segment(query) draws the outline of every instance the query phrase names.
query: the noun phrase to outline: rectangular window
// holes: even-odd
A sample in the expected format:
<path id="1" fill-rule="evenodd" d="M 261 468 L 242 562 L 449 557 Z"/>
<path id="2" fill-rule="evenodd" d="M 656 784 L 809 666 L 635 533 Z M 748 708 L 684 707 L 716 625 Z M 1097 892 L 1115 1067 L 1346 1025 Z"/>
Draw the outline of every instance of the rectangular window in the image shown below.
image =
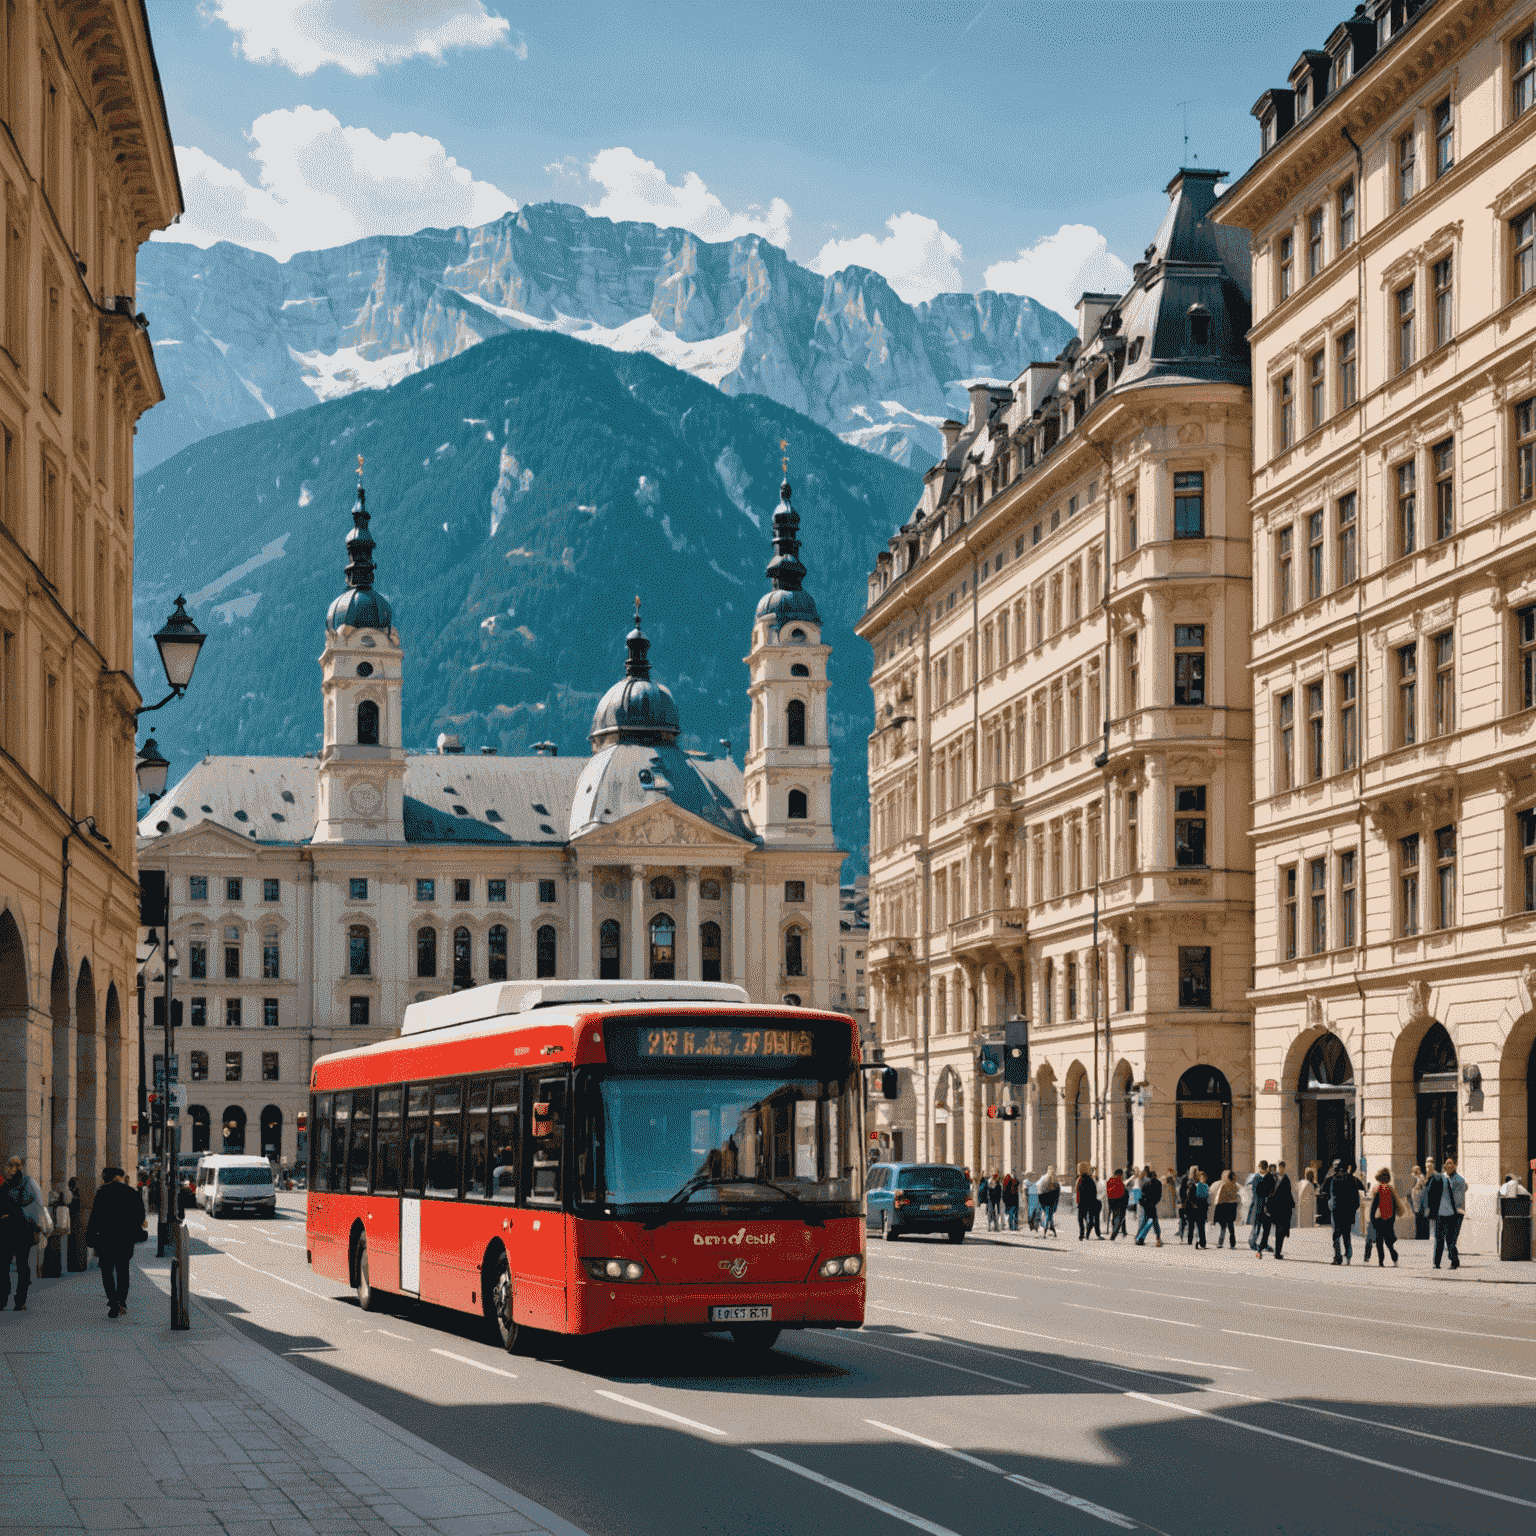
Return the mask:
<path id="1" fill-rule="evenodd" d="M 487 884 L 487 900 L 491 903 L 505 903 L 507 898 L 507 883 L 505 879 L 490 879 Z"/>
<path id="2" fill-rule="evenodd" d="M 1287 961 L 1296 959 L 1299 945 L 1298 872 L 1296 866 L 1287 866 L 1281 870 L 1282 912 L 1281 957 Z"/>
<path id="3" fill-rule="evenodd" d="M 194 875 L 189 878 L 189 900 L 195 902 L 204 902 L 208 900 L 208 878 L 204 875 Z"/>
<path id="4" fill-rule="evenodd" d="M 263 898 L 264 902 L 274 903 L 280 901 L 280 881 L 276 879 L 263 879 Z"/>
<path id="5" fill-rule="evenodd" d="M 1416 674 L 1417 652 L 1416 643 L 1397 648 L 1396 655 L 1398 697 L 1398 746 L 1412 746 L 1417 741 L 1416 720 Z"/>
<path id="6" fill-rule="evenodd" d="M 1419 835 L 1411 834 L 1399 840 L 1399 869 L 1400 891 L 1399 930 L 1402 936 L 1411 937 L 1419 932 Z"/>
<path id="7" fill-rule="evenodd" d="M 1513 261 L 1513 296 L 1517 297 L 1526 293 L 1536 286 L 1536 208 L 1527 210 L 1511 221 Z"/>
<path id="8" fill-rule="evenodd" d="M 241 1028 L 243 1023 L 242 1010 L 242 1000 L 238 997 L 226 998 L 225 1021 L 225 1028 Z"/>
<path id="9" fill-rule="evenodd" d="M 1309 363 L 1309 430 L 1315 430 L 1322 425 L 1325 419 L 1325 389 L 1326 349 L 1320 349 L 1311 356 Z"/>
<path id="10" fill-rule="evenodd" d="M 1523 911 L 1536 911 L 1536 811 L 1523 811 L 1517 816 L 1521 851 L 1521 888 L 1520 895 Z"/>
<path id="11" fill-rule="evenodd" d="M 1416 462 L 1411 460 L 1396 467 L 1396 528 L 1397 556 L 1402 557 L 1413 553 L 1416 548 Z"/>
<path id="12" fill-rule="evenodd" d="M 275 1082 L 280 1080 L 279 1061 L 279 1052 L 262 1052 L 262 1081 Z"/>
<path id="13" fill-rule="evenodd" d="M 542 1079 L 528 1083 L 533 1097 L 529 1107 L 530 1179 L 528 1197 L 530 1201 L 559 1204 L 561 1196 L 561 1154 L 564 1141 L 563 1132 L 566 1080 L 562 1078 Z"/>
<path id="14" fill-rule="evenodd" d="M 1453 825 L 1435 830 L 1436 867 L 1436 926 L 1443 930 L 1454 926 L 1456 921 L 1456 831 Z"/>
<path id="15" fill-rule="evenodd" d="M 207 997 L 192 997 L 190 1011 L 190 1022 L 193 1027 L 207 1027 Z"/>
<path id="16" fill-rule="evenodd" d="M 1516 614 L 1520 669 L 1520 709 L 1529 709 L 1536 706 L 1536 605 L 1519 610 Z"/>
<path id="17" fill-rule="evenodd" d="M 1327 939 L 1326 860 L 1321 858 L 1309 861 L 1310 939 L 1310 952 L 1315 955 L 1327 952 Z"/>
<path id="18" fill-rule="evenodd" d="M 784 901 L 789 902 L 805 902 L 805 882 L 801 880 L 787 880 L 784 885 Z"/>
<path id="19" fill-rule="evenodd" d="M 458 1198 L 461 1178 L 463 1087 L 459 1081 L 435 1084 L 432 1091 L 431 1130 L 427 1161 L 425 1193 L 442 1198 Z"/>
<path id="20" fill-rule="evenodd" d="M 465 1156 L 464 1189 L 466 1198 L 484 1200 L 487 1196 L 487 1117 L 489 1106 L 491 1085 L 488 1079 L 469 1082 L 464 1134 Z"/>
<path id="21" fill-rule="evenodd" d="M 471 899 L 471 881 L 467 878 L 454 878 L 453 883 L 453 900 L 457 903 L 468 903 Z"/>
<path id="22" fill-rule="evenodd" d="M 1431 452 L 1435 484 L 1435 541 L 1443 541 L 1454 533 L 1454 439 L 1449 439 L 1433 447 Z"/>
<path id="23" fill-rule="evenodd" d="M 1515 501 L 1521 503 L 1531 500 L 1536 494 L 1536 396 L 1517 404 L 1514 409 L 1514 428 L 1515 450 L 1512 481 Z"/>
<path id="24" fill-rule="evenodd" d="M 1529 28 L 1511 44 L 1512 117 L 1518 118 L 1536 102 L 1536 28 Z"/>
<path id="25" fill-rule="evenodd" d="M 1278 531 L 1276 539 L 1276 586 L 1277 616 L 1283 616 L 1289 613 L 1293 606 L 1293 546 L 1294 530 L 1290 525 Z"/>
<path id="26" fill-rule="evenodd" d="M 242 1053 L 237 1051 L 230 1051 L 225 1053 L 225 1082 L 238 1082 L 242 1080 Z"/>
<path id="27" fill-rule="evenodd" d="M 1411 283 L 1396 292 L 1396 309 L 1397 369 L 1400 373 L 1411 367 L 1415 359 L 1414 342 L 1414 287 Z"/>
<path id="28" fill-rule="evenodd" d="M 371 931 L 365 926 L 356 923 L 350 927 L 348 935 L 349 974 L 353 976 L 371 976 Z"/>
<path id="29" fill-rule="evenodd" d="M 1355 493 L 1349 493 L 1338 500 L 1337 507 L 1337 581 L 1339 586 L 1351 585 L 1357 578 L 1356 549 L 1357 519 L 1357 505 Z"/>
<path id="30" fill-rule="evenodd" d="M 1174 793 L 1175 815 L 1175 861 L 1177 866 L 1202 867 L 1207 866 L 1206 833 L 1206 786 L 1176 786 Z"/>
<path id="31" fill-rule="evenodd" d="M 1414 132 L 1410 131 L 1399 137 L 1396 148 L 1396 175 L 1398 206 L 1404 206 L 1413 198 L 1416 182 L 1416 149 Z"/>
<path id="32" fill-rule="evenodd" d="M 264 979 L 280 979 L 280 945 L 275 941 L 266 941 L 263 945 L 262 975 Z"/>
<path id="33" fill-rule="evenodd" d="M 1175 625 L 1175 657 L 1174 706 L 1202 706 L 1206 703 L 1205 680 L 1205 625 Z"/>
<path id="34" fill-rule="evenodd" d="M 1292 294 L 1294 281 L 1293 268 L 1293 234 L 1285 233 L 1278 238 L 1278 278 L 1279 300 L 1283 302 Z"/>
<path id="35" fill-rule="evenodd" d="M 400 1188 L 401 1110 L 402 1089 L 395 1087 L 379 1089 L 377 1099 L 373 1143 L 373 1189 L 375 1194 L 396 1194 Z"/>
<path id="36" fill-rule="evenodd" d="M 237 904 L 241 902 L 243 889 L 242 880 L 237 877 L 226 878 L 226 899 L 228 903 Z"/>
<path id="37" fill-rule="evenodd" d="M 1203 539 L 1206 534 L 1206 477 L 1203 470 L 1182 470 L 1174 476 L 1174 539 Z"/>
<path id="38" fill-rule="evenodd" d="M 435 900 L 435 880 L 430 878 L 420 878 L 415 881 L 416 900 L 422 902 L 431 902 Z"/>
<path id="39" fill-rule="evenodd" d="M 208 974 L 207 959 L 207 943 L 193 942 L 189 948 L 189 977 L 193 979 L 206 979 Z"/>
<path id="40" fill-rule="evenodd" d="M 1324 773 L 1324 718 L 1323 685 L 1321 681 L 1307 684 L 1305 690 L 1307 714 L 1307 774 L 1309 781 L 1315 782 L 1321 779 Z"/>
<path id="41" fill-rule="evenodd" d="M 1323 210 L 1320 206 L 1308 214 L 1308 239 L 1307 260 L 1309 280 L 1318 277 L 1322 271 L 1324 259 L 1324 215 Z"/>
<path id="42" fill-rule="evenodd" d="M 1448 735 L 1455 730 L 1456 705 L 1455 696 L 1454 631 L 1444 631 L 1433 638 L 1435 674 L 1434 683 L 1434 736 Z"/>
<path id="43" fill-rule="evenodd" d="M 1139 867 L 1138 806 L 1138 791 L 1128 791 L 1126 798 L 1127 859 L 1129 872 L 1135 872 Z"/>
<path id="44" fill-rule="evenodd" d="M 541 904 L 551 904 L 556 902 L 556 882 L 552 879 L 541 879 L 538 883 L 538 899 Z"/>
<path id="45" fill-rule="evenodd" d="M 193 1051 L 191 1055 L 191 1080 L 196 1082 L 208 1080 L 209 1068 L 207 1051 Z"/>
<path id="46" fill-rule="evenodd" d="M 1134 552 L 1138 547 L 1139 542 L 1138 537 L 1137 510 L 1135 493 L 1128 493 L 1125 500 L 1126 534 L 1127 553 Z"/>
<path id="47" fill-rule="evenodd" d="M 1308 538 L 1307 601 L 1314 601 L 1323 595 L 1324 585 L 1324 519 L 1322 510 L 1318 510 L 1308 516 Z"/>
<path id="48" fill-rule="evenodd" d="M 512 1203 L 517 1202 L 521 1151 L 520 1118 L 521 1078 L 496 1080 L 492 1085 L 489 1127 L 489 1196 L 493 1201 Z"/>
<path id="49" fill-rule="evenodd" d="M 364 877 L 352 877 L 349 881 L 349 899 L 356 900 L 368 900 L 368 879 Z"/>
<path id="50" fill-rule="evenodd" d="M 1351 948 L 1356 947 L 1357 907 L 1356 853 L 1352 850 L 1341 853 L 1338 857 L 1340 900 L 1340 939 L 1342 947 Z"/>
<path id="51" fill-rule="evenodd" d="M 1454 289 L 1453 259 L 1449 255 L 1435 263 L 1433 268 L 1435 344 L 1437 348 L 1447 345 L 1454 338 L 1454 316 L 1453 311 Z"/>
<path id="52" fill-rule="evenodd" d="M 275 998 L 263 998 L 263 1027 L 274 1028 L 279 1027 L 279 1000 Z"/>
<path id="53" fill-rule="evenodd" d="M 1125 651 L 1125 664 L 1126 688 L 1125 711 L 1129 713 L 1139 709 L 1139 635 L 1134 632 L 1126 636 Z"/>
<path id="54" fill-rule="evenodd" d="M 1433 128 L 1435 152 L 1435 175 L 1437 179 L 1445 174 L 1454 165 L 1454 126 L 1451 100 L 1447 98 L 1436 106 L 1433 113 Z"/>
<path id="55" fill-rule="evenodd" d="M 1294 788 L 1294 693 L 1288 690 L 1280 695 L 1278 701 L 1278 733 L 1277 788 L 1282 792 Z"/>
<path id="56" fill-rule="evenodd" d="M 1358 725 L 1357 674 L 1355 668 L 1349 668 L 1338 675 L 1339 723 L 1339 767 L 1341 772 L 1352 770 L 1358 762 Z"/>
<path id="57" fill-rule="evenodd" d="M 370 999 L 365 996 L 354 996 L 349 999 L 349 1025 L 355 1028 L 368 1027 L 370 1022 Z"/>
<path id="58" fill-rule="evenodd" d="M 1128 1011 L 1133 1010 L 1135 1003 L 1134 945 L 1125 942 L 1122 946 L 1121 962 L 1123 1010 Z"/>
<path id="59" fill-rule="evenodd" d="M 1356 364 L 1356 331 L 1352 328 L 1340 336 L 1335 344 L 1338 378 L 1338 409 L 1343 410 L 1353 405 L 1357 399 Z"/>
<path id="60" fill-rule="evenodd" d="M 224 948 L 224 979 L 239 979 L 241 972 L 241 951 L 238 944 L 232 945 L 227 944 Z"/>
<path id="61" fill-rule="evenodd" d="M 1276 387 L 1277 438 L 1279 450 L 1291 448 L 1295 438 L 1294 401 L 1294 374 L 1288 372 L 1281 377 Z"/>
<path id="62" fill-rule="evenodd" d="M 1209 946 L 1181 946 L 1178 953 L 1179 965 L 1179 1004 L 1180 1008 L 1205 1009 L 1211 1008 L 1211 950 Z"/>
<path id="63" fill-rule="evenodd" d="M 1338 242 L 1340 251 L 1353 244 L 1355 237 L 1355 184 L 1352 177 L 1340 187 L 1337 194 Z"/>

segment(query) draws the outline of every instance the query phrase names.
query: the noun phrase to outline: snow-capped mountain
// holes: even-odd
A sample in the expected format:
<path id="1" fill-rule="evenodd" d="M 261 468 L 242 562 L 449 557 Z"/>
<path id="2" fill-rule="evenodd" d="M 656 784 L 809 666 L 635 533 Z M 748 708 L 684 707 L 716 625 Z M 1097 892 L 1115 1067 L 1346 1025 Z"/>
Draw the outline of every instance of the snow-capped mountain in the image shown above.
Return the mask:
<path id="1" fill-rule="evenodd" d="M 1029 298 L 1001 293 L 947 294 L 915 306 L 902 301 L 879 274 L 857 266 L 822 278 L 756 235 L 714 244 L 683 230 L 593 217 L 573 205 L 531 205 L 484 226 L 372 238 L 334 249 L 299 253 L 285 263 L 227 242 L 208 248 L 154 241 L 139 252 L 137 305 L 146 314 L 167 399 L 142 419 L 136 444 L 139 473 L 206 436 L 369 388 L 386 387 L 494 336 L 528 329 L 564 332 L 617 351 L 648 353 L 733 395 L 759 393 L 812 418 L 853 444 L 910 465 L 931 462 L 942 449 L 938 422 L 965 409 L 964 383 L 977 378 L 1011 379 L 1032 359 L 1054 357 L 1073 332 L 1067 320 Z"/>

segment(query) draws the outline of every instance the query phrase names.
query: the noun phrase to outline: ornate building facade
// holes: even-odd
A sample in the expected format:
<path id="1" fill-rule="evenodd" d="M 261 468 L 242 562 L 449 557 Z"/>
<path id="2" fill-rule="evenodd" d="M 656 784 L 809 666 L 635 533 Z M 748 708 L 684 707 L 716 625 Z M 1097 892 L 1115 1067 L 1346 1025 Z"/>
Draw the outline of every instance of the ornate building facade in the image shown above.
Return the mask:
<path id="1" fill-rule="evenodd" d="M 1536 1157 L 1536 774 L 1536 188 L 1536 7 L 1527 0 L 1372 1 L 1296 62 L 1285 83 L 1258 100 L 1262 156 L 1219 202 L 1216 220 L 1251 232 L 1254 305 L 1254 602 L 1257 1152 L 1299 1163 L 1346 1154 L 1396 1171 L 1455 1152 L 1474 1187 L 1486 1191 Z"/>
<path id="2" fill-rule="evenodd" d="M 992 1167 L 1191 1161 L 1216 1170 L 1251 1157 L 1251 859 L 1247 844 L 1252 726 L 1248 683 L 1250 415 L 1246 241 L 1210 223 L 1218 172 L 1184 169 L 1168 185 L 1169 207 L 1126 295 L 1084 294 L 1077 337 L 1053 363 L 1034 363 L 1007 388 L 974 385 L 968 422 L 945 423 L 946 457 L 928 471 L 922 501 L 876 562 L 860 632 L 873 645 L 876 728 L 871 738 L 870 1007 L 888 1063 L 899 1068 L 901 1099 L 877 1110 L 886 1154 Z M 984 1114 L 1009 1091 L 978 1079 L 978 1044 L 1018 1012 L 1031 1020 L 1032 1078 L 1015 1129 Z"/>
<path id="3" fill-rule="evenodd" d="M 44 1191 L 77 1174 L 88 1199 L 102 1163 L 130 1160 L 136 1062 L 134 714 L 141 702 L 132 677 L 133 437 L 137 418 L 162 397 L 148 336 L 134 313 L 137 247 L 182 211 L 172 143 L 143 7 L 134 0 L 11 0 L 0 9 L 0 186 L 5 227 L 0 258 L 0 1157 L 21 1153 Z"/>
<path id="4" fill-rule="evenodd" d="M 623 673 L 596 707 L 589 758 L 466 756 L 446 737 L 435 754 L 406 751 L 401 726 L 407 664 L 388 600 L 375 587 L 374 540 L 361 490 L 348 539 L 347 588 L 328 610 L 321 663 L 325 745 L 316 758 L 205 758 L 140 823 L 140 864 L 168 872 L 182 1014 L 177 1053 L 189 1103 L 190 1150 L 241 1148 L 293 1161 L 312 1063 L 322 1053 L 395 1034 L 406 1005 L 479 983 L 524 977 L 736 980 L 756 998 L 835 1007 L 841 853 L 831 828 L 826 646 L 799 554 L 798 521 L 786 482 L 775 517 L 771 585 L 756 609 L 748 656 L 751 738 L 744 765 L 681 748 L 678 706 L 653 673 L 637 606 Z"/>

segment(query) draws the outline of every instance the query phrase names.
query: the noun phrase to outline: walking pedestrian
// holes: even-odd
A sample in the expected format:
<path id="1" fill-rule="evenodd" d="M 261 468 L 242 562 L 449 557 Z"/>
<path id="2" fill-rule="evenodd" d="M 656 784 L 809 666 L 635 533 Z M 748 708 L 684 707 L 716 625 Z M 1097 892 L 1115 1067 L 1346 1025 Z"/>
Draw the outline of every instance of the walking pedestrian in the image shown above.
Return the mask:
<path id="1" fill-rule="evenodd" d="M 15 1311 L 24 1311 L 31 1280 L 31 1255 L 39 1231 L 47 1220 L 42 1194 L 38 1186 L 25 1171 L 25 1160 L 17 1154 L 8 1160 L 4 1184 L 0 1188 L 0 1264 L 4 1265 L 0 1278 L 0 1311 L 11 1294 L 11 1266 L 14 1261 L 17 1271 Z"/>
<path id="2" fill-rule="evenodd" d="M 1187 1241 L 1188 1215 L 1188 1196 L 1190 1181 L 1190 1173 L 1187 1168 L 1184 1173 L 1179 1175 L 1174 1186 L 1174 1200 L 1177 1219 L 1176 1238 L 1181 1242 Z"/>
<path id="3" fill-rule="evenodd" d="M 1086 1240 L 1092 1217 L 1092 1206 L 1096 1193 L 1095 1185 L 1086 1162 L 1079 1162 L 1074 1189 L 1074 1197 L 1079 1231 L 1078 1235 L 1079 1241 Z"/>
<path id="4" fill-rule="evenodd" d="M 1458 1244 L 1459 1232 L 1465 1216 L 1466 1181 L 1456 1172 L 1456 1159 L 1447 1157 L 1441 1172 L 1428 1180 L 1426 1188 L 1426 1204 L 1434 1224 L 1433 1268 L 1440 1269 L 1443 1251 L 1449 1251 L 1451 1270 L 1460 1268 Z"/>
<path id="5" fill-rule="evenodd" d="M 1039 1182 L 1038 1199 L 1042 1235 L 1058 1236 L 1055 1221 L 1055 1212 L 1060 1199 L 1061 1187 L 1055 1175 L 1054 1165 L 1049 1166 L 1043 1179 Z"/>
<path id="6" fill-rule="evenodd" d="M 1038 1194 L 1039 1190 L 1039 1182 L 1032 1171 L 1027 1171 L 1024 1176 L 1021 1194 L 1024 1204 L 1026 1223 L 1029 1231 L 1035 1232 L 1038 1228 L 1040 1210 Z"/>
<path id="7" fill-rule="evenodd" d="M 1274 1257 L 1278 1260 L 1283 1259 L 1283 1248 L 1285 1240 L 1289 1233 L 1295 1209 L 1295 1200 L 1292 1182 L 1286 1170 L 1286 1163 L 1282 1160 L 1276 1164 L 1273 1178 L 1274 1188 L 1267 1200 L 1267 1210 L 1274 1234 Z"/>
<path id="8" fill-rule="evenodd" d="M 1187 1181 L 1185 1220 L 1188 1235 L 1187 1240 L 1199 1249 L 1207 1247 L 1206 1226 L 1209 1210 L 1209 1188 L 1202 1170 L 1196 1167 L 1190 1170 Z"/>
<path id="9" fill-rule="evenodd" d="M 1415 1240 L 1426 1241 L 1431 1237 L 1431 1222 L 1427 1202 L 1427 1181 L 1436 1171 L 1433 1159 L 1427 1159 L 1422 1170 L 1415 1165 L 1413 1186 L 1410 1196 L 1410 1202 L 1415 1218 Z"/>
<path id="10" fill-rule="evenodd" d="M 1222 1248 L 1223 1235 L 1227 1238 L 1230 1248 L 1236 1251 L 1235 1222 L 1238 1209 L 1239 1191 L 1231 1170 L 1224 1170 L 1213 1195 L 1213 1214 L 1218 1233 L 1217 1248 Z"/>
<path id="11" fill-rule="evenodd" d="M 108 1306 L 108 1317 L 114 1319 L 126 1312 L 133 1246 L 147 1236 L 147 1220 L 141 1195 L 128 1185 L 125 1171 L 116 1165 L 102 1169 L 102 1187 L 94 1199 L 86 1234 L 87 1245 L 98 1253 Z"/>
<path id="12" fill-rule="evenodd" d="M 1103 1193 L 1096 1166 L 1092 1166 L 1089 1171 L 1091 1187 L 1090 1194 L 1090 1229 L 1095 1237 L 1102 1241 L 1104 1237 L 1101 1224 L 1103 1208 Z"/>
<path id="13" fill-rule="evenodd" d="M 1153 1232 L 1156 1247 L 1162 1246 L 1158 1216 L 1158 1207 L 1162 1194 L 1162 1185 L 1149 1164 L 1145 1169 L 1140 1186 L 1140 1205 L 1142 1212 L 1142 1219 L 1135 1242 L 1139 1246 L 1143 1245 L 1148 1231 Z"/>
<path id="14" fill-rule="evenodd" d="M 1002 1195 L 1001 1179 L 995 1168 L 986 1184 L 986 1192 L 988 1215 L 988 1230 L 1001 1230 Z"/>
<path id="15" fill-rule="evenodd" d="M 1122 1169 L 1116 1168 L 1106 1183 L 1105 1192 L 1110 1214 L 1110 1225 L 1109 1240 L 1113 1241 L 1117 1235 L 1126 1236 L 1126 1215 L 1129 1195 L 1124 1179 Z"/>
<path id="16" fill-rule="evenodd" d="M 72 1176 L 68 1181 L 69 1200 L 67 1205 L 68 1215 L 67 1268 L 70 1272 L 83 1272 L 87 1267 L 87 1251 L 82 1232 L 82 1200 L 77 1177 Z"/>
<path id="17" fill-rule="evenodd" d="M 1247 1220 L 1250 1227 L 1249 1247 L 1255 1251 L 1258 1246 L 1258 1233 L 1263 1214 L 1263 1202 L 1259 1194 L 1259 1184 L 1268 1173 L 1268 1162 L 1262 1159 L 1245 1184 L 1249 1192 L 1249 1205 Z"/>
<path id="18" fill-rule="evenodd" d="M 1354 1224 L 1360 1208 L 1360 1187 L 1355 1177 L 1353 1164 L 1337 1165 L 1330 1175 L 1326 1187 L 1331 1215 L 1333 1243 L 1333 1265 L 1352 1264 L 1352 1237 Z"/>
<path id="19" fill-rule="evenodd" d="M 1256 1219 L 1250 1238 L 1250 1247 L 1261 1259 L 1263 1253 L 1269 1250 L 1273 1221 L 1268 1208 L 1269 1199 L 1274 1193 L 1277 1182 L 1276 1174 L 1267 1162 L 1261 1162 L 1259 1176 L 1255 1184 Z"/>
<path id="20" fill-rule="evenodd" d="M 1378 1267 L 1384 1267 L 1386 1253 L 1390 1251 L 1394 1267 L 1399 1262 L 1396 1247 L 1395 1221 L 1399 1199 L 1392 1184 L 1391 1170 L 1385 1167 L 1377 1171 L 1367 1207 L 1377 1246 Z"/>
<path id="21" fill-rule="evenodd" d="M 1004 1176 L 1002 1183 L 1002 1200 L 1004 1213 L 1008 1230 L 1016 1232 L 1018 1228 L 1018 1218 L 1020 1190 L 1018 1181 L 1011 1171 Z"/>

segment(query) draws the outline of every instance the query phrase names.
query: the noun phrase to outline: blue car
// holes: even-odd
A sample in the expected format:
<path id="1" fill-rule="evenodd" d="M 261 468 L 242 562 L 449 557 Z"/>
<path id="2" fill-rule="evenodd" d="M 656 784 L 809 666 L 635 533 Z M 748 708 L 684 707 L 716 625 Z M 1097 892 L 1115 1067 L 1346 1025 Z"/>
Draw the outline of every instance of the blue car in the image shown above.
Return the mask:
<path id="1" fill-rule="evenodd" d="M 881 1163 L 871 1167 L 867 1184 L 866 1222 L 869 1229 L 878 1230 L 886 1241 L 893 1241 L 903 1233 L 944 1232 L 952 1243 L 961 1243 L 975 1222 L 975 1201 L 963 1170 L 952 1165 L 925 1163 Z"/>

